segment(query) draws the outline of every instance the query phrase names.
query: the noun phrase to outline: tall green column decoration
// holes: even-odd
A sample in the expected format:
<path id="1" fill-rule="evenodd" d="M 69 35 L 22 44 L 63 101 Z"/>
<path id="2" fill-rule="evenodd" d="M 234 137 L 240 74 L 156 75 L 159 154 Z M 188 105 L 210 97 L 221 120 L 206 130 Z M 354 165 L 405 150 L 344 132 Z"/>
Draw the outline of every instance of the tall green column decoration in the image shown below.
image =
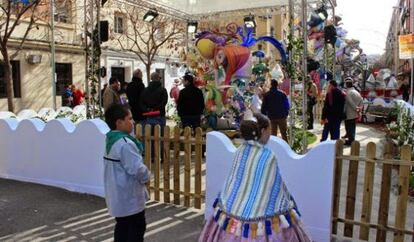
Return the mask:
<path id="1" fill-rule="evenodd" d="M 84 0 L 84 28 L 85 64 L 85 89 L 87 98 L 86 99 L 86 112 L 87 118 L 93 118 L 102 117 L 102 113 L 100 105 L 99 95 L 100 85 L 100 57 L 101 53 L 100 42 L 100 26 L 99 21 L 101 1 L 95 0 Z"/>
<path id="2" fill-rule="evenodd" d="M 302 118 L 303 114 L 303 90 L 295 90 L 294 87 L 295 87 L 294 82 L 303 82 L 305 76 L 301 67 L 301 63 L 302 55 L 304 48 L 304 42 L 302 38 L 297 37 L 293 35 L 288 36 L 289 43 L 287 49 L 289 53 L 290 58 L 287 67 L 287 73 L 292 83 L 290 92 L 291 94 L 290 98 L 291 102 L 291 110 L 290 114 L 291 124 L 289 128 L 290 133 L 292 134 L 290 138 L 290 145 L 293 150 L 298 153 L 304 152 L 303 145 L 303 140 L 306 136 L 304 134 L 303 129 L 305 125 Z"/>
<path id="3" fill-rule="evenodd" d="M 90 59 L 88 71 L 88 77 L 89 89 L 90 93 L 89 100 L 90 108 L 89 113 L 89 117 L 93 118 L 102 117 L 102 112 L 100 108 L 99 91 L 98 93 L 99 87 L 100 71 L 99 71 L 101 51 L 99 40 L 99 33 L 96 27 L 93 31 L 93 36 L 92 41 L 93 43 L 88 50 L 89 51 L 93 50 L 93 54 L 94 55 L 90 54 Z"/>

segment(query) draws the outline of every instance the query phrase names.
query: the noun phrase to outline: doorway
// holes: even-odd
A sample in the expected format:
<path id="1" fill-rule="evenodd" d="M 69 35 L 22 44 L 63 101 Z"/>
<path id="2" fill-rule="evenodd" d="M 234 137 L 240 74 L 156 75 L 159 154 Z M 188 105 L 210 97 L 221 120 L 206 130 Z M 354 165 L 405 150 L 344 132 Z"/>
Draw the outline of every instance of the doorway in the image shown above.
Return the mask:
<path id="1" fill-rule="evenodd" d="M 111 76 L 114 77 L 115 77 L 120 81 L 121 85 L 125 82 L 125 68 L 123 67 L 111 67 Z"/>

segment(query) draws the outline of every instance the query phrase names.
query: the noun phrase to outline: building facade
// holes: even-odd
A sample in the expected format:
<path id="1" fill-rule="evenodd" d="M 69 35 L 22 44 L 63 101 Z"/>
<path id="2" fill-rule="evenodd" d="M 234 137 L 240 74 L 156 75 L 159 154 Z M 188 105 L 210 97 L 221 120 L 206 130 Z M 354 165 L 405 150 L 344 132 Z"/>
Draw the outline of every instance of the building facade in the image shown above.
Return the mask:
<path id="1" fill-rule="evenodd" d="M 11 61 L 12 67 L 14 112 L 16 113 L 24 109 L 32 109 L 37 111 L 44 107 L 53 107 L 52 57 L 51 52 L 51 33 L 50 4 L 46 1 L 37 8 L 40 18 L 35 22 L 36 27 L 30 31 L 22 48 L 16 57 Z M 83 1 L 75 0 L 55 0 L 54 29 L 56 50 L 55 54 L 56 76 L 56 104 L 57 108 L 61 106 L 61 97 L 64 85 L 73 84 L 82 90 L 86 90 L 85 73 L 84 19 L 83 6 Z M 143 71 L 145 84 L 147 84 L 145 67 L 136 55 L 127 51 L 123 51 L 118 42 L 118 36 L 125 34 L 125 31 L 131 31 L 128 25 L 128 19 L 120 13 L 122 9 L 112 3 L 102 9 L 101 19 L 109 22 L 109 30 L 110 40 L 102 44 L 101 64 L 106 70 L 106 74 L 101 79 L 102 85 L 108 82 L 112 75 L 116 76 L 122 82 L 130 82 L 134 70 L 139 68 Z M 172 71 L 169 62 L 179 62 L 178 54 L 183 48 L 183 46 L 173 52 L 164 47 L 160 49 L 152 64 L 151 71 L 161 72 L 164 84 L 167 89 L 178 75 L 177 71 Z M 28 19 L 23 19 L 11 36 L 8 47 L 10 55 L 14 53 L 19 46 L 24 35 L 25 28 L 29 23 Z M 7 111 L 6 86 L 4 80 L 4 69 L 0 64 L 0 111 Z"/>
<path id="2" fill-rule="evenodd" d="M 51 34 L 54 30 L 56 49 L 55 61 L 56 69 L 56 107 L 61 107 L 61 97 L 65 85 L 73 84 L 82 90 L 86 90 L 84 39 L 89 38 L 84 32 L 84 0 L 55 0 L 55 4 L 53 20 L 55 25 L 53 31 L 51 27 L 50 0 L 43 0 L 41 5 L 37 10 L 42 16 L 36 21 L 36 28 L 31 29 L 21 51 L 11 62 L 13 68 L 14 112 L 16 113 L 23 109 L 32 109 L 37 111 L 44 107 L 53 107 L 54 99 L 52 76 Z M 141 7 L 128 1 L 107 1 L 101 11 L 100 19 L 109 22 L 109 40 L 101 44 L 101 66 L 105 70 L 101 78 L 102 86 L 109 81 L 110 76 L 116 76 L 122 82 L 130 82 L 134 70 L 138 68 L 143 71 L 144 83 L 148 83 L 145 66 L 136 53 L 130 51 L 126 51 L 121 48 L 132 44 L 134 29 L 133 19 L 128 13 L 132 7 Z M 167 90 L 171 88 L 174 80 L 184 74 L 183 64 L 179 57 L 191 43 L 191 37 L 186 40 L 176 40 L 176 44 L 168 44 L 160 48 L 152 63 L 150 72 L 158 71 L 163 78 L 163 83 Z M 271 35 L 280 40 L 287 38 L 287 15 L 285 9 L 277 9 L 276 14 L 269 10 L 260 10 L 256 17 L 257 26 L 256 31 L 257 36 Z M 24 26 L 28 24 L 28 19 L 23 19 L 9 41 L 9 54 L 13 53 L 19 45 L 24 33 Z M 0 111 L 8 110 L 5 84 L 3 74 L 3 68 L 0 64 Z M 243 26 L 243 13 L 230 14 L 228 18 L 219 18 L 218 22 L 222 23 L 231 22 L 235 19 L 239 20 L 238 25 Z M 270 55 L 278 59 L 278 52 L 268 44 L 264 44 L 263 49 Z M 162 29 L 155 34 L 155 38 L 162 38 L 166 32 Z M 142 8 L 140 14 L 145 13 L 148 9 Z M 205 21 L 217 22 L 216 19 L 211 19 Z M 182 32 L 187 32 L 185 26 Z M 182 24 L 187 24 L 185 19 Z M 138 17 L 142 23 L 142 17 Z"/>
<path id="3" fill-rule="evenodd" d="M 390 24 L 386 42 L 385 57 L 385 64 L 396 74 L 410 74 L 411 68 L 409 60 L 404 60 L 399 58 L 399 35 L 403 35 L 413 33 L 413 28 L 414 14 L 410 14 L 413 12 L 413 0 L 396 0 L 396 6 L 393 7 L 393 12 Z"/>

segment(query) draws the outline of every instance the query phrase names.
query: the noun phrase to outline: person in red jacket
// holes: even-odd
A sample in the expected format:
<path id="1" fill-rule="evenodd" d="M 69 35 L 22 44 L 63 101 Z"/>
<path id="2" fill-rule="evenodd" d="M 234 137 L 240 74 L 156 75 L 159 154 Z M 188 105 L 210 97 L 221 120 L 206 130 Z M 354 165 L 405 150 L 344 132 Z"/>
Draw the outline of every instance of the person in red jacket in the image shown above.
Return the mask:
<path id="1" fill-rule="evenodd" d="M 73 101 L 73 106 L 75 106 L 79 105 L 83 103 L 83 98 L 84 100 L 85 95 L 83 91 L 75 87 L 77 86 L 73 85 L 72 84 Z"/>
<path id="2" fill-rule="evenodd" d="M 176 105 L 177 105 L 179 97 L 180 89 L 179 90 L 179 85 L 181 85 L 181 81 L 179 79 L 175 79 L 174 82 L 173 87 L 171 89 L 169 95 L 170 93 L 170 99 L 171 97 L 174 101 Z"/>

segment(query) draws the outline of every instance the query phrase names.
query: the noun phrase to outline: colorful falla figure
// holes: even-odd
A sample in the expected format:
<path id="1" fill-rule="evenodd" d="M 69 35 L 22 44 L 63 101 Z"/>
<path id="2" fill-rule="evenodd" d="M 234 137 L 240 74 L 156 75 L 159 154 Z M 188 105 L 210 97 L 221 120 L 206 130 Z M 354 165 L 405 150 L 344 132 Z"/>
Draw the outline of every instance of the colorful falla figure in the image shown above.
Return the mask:
<path id="1" fill-rule="evenodd" d="M 223 68 L 225 74 L 224 79 L 223 85 L 230 85 L 232 76 L 247 63 L 250 57 L 250 52 L 249 48 L 243 46 L 239 46 L 231 44 L 223 46 L 217 45 L 212 41 L 208 39 L 200 39 L 196 42 L 196 46 L 202 56 L 207 59 L 213 59 L 214 65 L 216 70 Z M 219 74 L 219 77 L 223 74 Z"/>
<path id="2" fill-rule="evenodd" d="M 282 64 L 286 63 L 287 57 L 283 44 L 271 36 L 263 36 L 256 39 L 253 36 L 253 31 L 251 30 L 244 32 L 243 28 L 238 27 L 235 33 L 228 34 L 218 33 L 214 33 L 206 31 L 197 34 L 196 36 L 197 40 L 195 44 L 201 56 L 209 60 L 213 60 L 216 71 L 223 67 L 225 76 L 223 85 L 230 85 L 232 76 L 235 74 L 239 77 L 249 77 L 248 71 L 242 71 L 249 69 L 250 66 L 251 52 L 249 48 L 256 44 L 257 42 L 264 41 L 271 43 L 280 53 L 282 60 Z"/>
<path id="3" fill-rule="evenodd" d="M 239 88 L 237 83 L 232 83 L 232 79 L 249 79 L 251 75 L 251 62 L 252 56 L 250 48 L 258 42 L 263 41 L 269 42 L 279 50 L 283 65 L 287 60 L 287 56 L 283 44 L 274 38 L 269 36 L 265 36 L 254 39 L 252 31 L 248 31 L 246 35 L 243 31 L 243 28 L 238 27 L 236 32 L 228 33 L 221 33 L 204 31 L 196 34 L 196 39 L 195 46 L 202 57 L 212 62 L 215 74 L 214 75 L 215 82 L 209 82 L 206 87 L 206 111 L 208 117 L 213 117 L 220 113 L 220 107 L 224 104 L 226 108 L 225 112 L 232 107 L 238 112 L 242 111 L 246 109 L 244 100 L 246 97 L 244 94 L 232 95 L 234 90 Z M 214 125 L 209 126 L 214 128 Z"/>

